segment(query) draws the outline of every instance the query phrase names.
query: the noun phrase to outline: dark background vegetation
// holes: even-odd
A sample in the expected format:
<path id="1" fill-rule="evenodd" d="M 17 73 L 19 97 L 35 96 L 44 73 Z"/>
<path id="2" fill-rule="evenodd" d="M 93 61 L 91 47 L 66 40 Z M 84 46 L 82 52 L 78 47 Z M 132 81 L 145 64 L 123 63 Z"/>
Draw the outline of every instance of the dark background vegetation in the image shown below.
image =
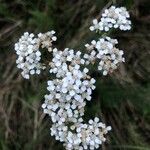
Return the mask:
<path id="1" fill-rule="evenodd" d="M 63 146 L 52 137 L 50 135 L 50 130 L 51 122 L 48 116 L 46 116 L 42 113 L 41 104 L 44 101 L 43 96 L 46 92 L 46 81 L 51 77 L 47 77 L 46 73 L 41 75 L 40 77 L 36 76 L 32 77 L 30 81 L 23 79 L 15 63 L 16 57 L 14 49 L 14 44 L 25 31 L 36 33 L 43 32 L 53 29 L 57 32 L 58 41 L 54 44 L 61 49 L 68 47 L 82 50 L 85 43 L 98 38 L 97 34 L 91 33 L 88 29 L 93 18 L 98 16 L 101 10 L 112 1 L 104 0 L 0 0 L 0 150 L 64 150 Z M 97 89 L 93 92 L 93 101 L 87 104 L 85 118 L 88 118 L 96 116 L 100 117 L 106 124 L 111 125 L 113 130 L 108 136 L 107 141 L 102 147 L 103 150 L 150 150 L 150 59 L 150 42 L 150 0 L 112 0 L 119 6 L 124 6 L 128 8 L 131 14 L 131 18 L 134 26 L 130 32 L 115 32 L 112 36 L 119 40 L 119 48 L 124 50 L 125 52 L 126 63 L 121 65 L 117 71 L 107 77 L 101 76 L 98 72 L 92 71 L 91 75 L 97 79 Z"/>

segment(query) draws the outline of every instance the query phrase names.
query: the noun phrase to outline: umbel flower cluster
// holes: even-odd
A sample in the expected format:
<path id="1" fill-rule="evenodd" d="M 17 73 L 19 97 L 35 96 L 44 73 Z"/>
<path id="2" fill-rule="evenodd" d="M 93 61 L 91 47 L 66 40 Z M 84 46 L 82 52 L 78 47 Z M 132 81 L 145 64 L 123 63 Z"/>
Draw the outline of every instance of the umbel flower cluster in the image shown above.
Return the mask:
<path id="1" fill-rule="evenodd" d="M 86 44 L 85 46 L 90 53 L 91 54 L 84 54 L 84 57 L 86 61 L 86 64 L 95 63 L 96 60 L 98 63 L 98 70 L 102 71 L 103 73 L 103 75 L 107 75 L 110 71 L 110 73 L 114 71 L 113 70 L 117 69 L 119 63 L 124 62 L 125 60 L 123 56 L 123 51 L 115 47 L 116 43 L 117 45 L 118 43 L 117 39 L 112 39 L 109 37 L 104 37 L 106 38 L 101 38 L 97 41 L 94 40 L 90 43 L 92 44 Z"/>
<path id="2" fill-rule="evenodd" d="M 113 39 L 107 36 L 100 37 L 98 41 L 92 40 L 90 44 L 85 44 L 86 50 L 84 54 L 78 51 L 72 49 L 66 48 L 62 51 L 57 49 L 53 47 L 52 42 L 57 40 L 54 31 L 50 31 L 46 33 L 39 33 L 36 38 L 33 33 L 29 34 L 28 32 L 24 33 L 24 34 L 15 45 L 15 50 L 18 57 L 16 62 L 18 67 L 23 71 L 21 73 L 24 78 L 29 79 L 31 75 L 36 74 L 40 74 L 41 70 L 45 69 L 46 67 L 50 68 L 48 74 L 52 74 L 51 77 L 56 76 L 47 82 L 47 86 L 48 94 L 45 95 L 45 100 L 42 106 L 44 113 L 49 115 L 53 124 L 50 130 L 52 136 L 55 136 L 55 139 L 63 143 L 66 149 L 67 150 L 85 150 L 89 149 L 91 150 L 98 149 L 102 143 L 106 141 L 106 135 L 111 129 L 111 127 L 106 125 L 100 121 L 98 117 L 91 119 L 85 124 L 83 117 L 85 112 L 85 107 L 87 102 L 92 100 L 92 91 L 96 88 L 95 85 L 96 80 L 90 76 L 88 65 L 93 64 L 97 65 L 97 70 L 101 72 L 104 76 L 112 72 L 118 68 L 119 64 L 125 61 L 123 54 L 123 50 L 119 50 L 116 46 L 118 43 L 117 39 Z M 131 22 L 129 19 L 129 14 L 124 7 L 118 8 L 112 6 L 105 10 L 99 23 L 97 20 L 92 21 L 94 25 L 90 27 L 90 30 L 98 30 L 107 31 L 111 28 L 118 28 L 122 30 L 129 30 L 131 27 Z M 48 64 L 41 63 L 41 51 L 44 47 L 51 53 L 52 57 Z"/>
<path id="3" fill-rule="evenodd" d="M 131 21 L 129 20 L 130 16 L 128 12 L 125 7 L 116 8 L 115 6 L 111 6 L 110 8 L 106 9 L 105 10 L 103 14 L 102 12 L 102 16 L 99 22 L 97 19 L 95 19 L 93 20 L 93 24 L 90 28 L 91 31 L 97 30 L 99 31 L 103 31 L 107 32 L 108 31 L 112 28 L 119 28 L 121 30 L 130 30 L 131 28 Z"/>
<path id="4" fill-rule="evenodd" d="M 17 67 L 21 69 L 22 71 L 21 73 L 24 78 L 29 79 L 30 75 L 36 74 L 40 74 L 41 70 L 45 68 L 43 64 L 41 63 L 40 62 L 41 58 L 40 45 L 42 48 L 46 48 L 50 51 L 52 51 L 51 46 L 53 41 L 56 41 L 56 36 L 54 36 L 55 32 L 53 31 L 49 31 L 51 32 L 43 33 L 39 33 L 37 38 L 35 38 L 35 36 L 33 33 L 29 34 L 30 33 L 26 32 L 24 34 L 15 45 L 15 50 L 18 57 L 16 61 L 17 65 Z"/>

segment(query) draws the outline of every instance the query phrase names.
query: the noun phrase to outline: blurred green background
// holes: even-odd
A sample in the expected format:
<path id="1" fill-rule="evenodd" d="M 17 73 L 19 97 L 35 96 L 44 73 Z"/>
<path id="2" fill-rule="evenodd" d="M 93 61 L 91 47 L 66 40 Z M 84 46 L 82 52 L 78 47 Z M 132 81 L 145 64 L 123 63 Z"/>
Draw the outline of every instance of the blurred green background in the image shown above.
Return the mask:
<path id="1" fill-rule="evenodd" d="M 133 25 L 131 32 L 123 32 L 119 31 L 115 32 L 111 36 L 119 40 L 119 48 L 124 50 L 125 53 L 126 63 L 121 65 L 118 70 L 109 76 L 105 77 L 101 76 L 93 67 L 91 74 L 97 81 L 96 85 L 97 87 L 93 94 L 93 100 L 87 104 L 86 109 L 85 120 L 96 116 L 100 117 L 102 121 L 109 125 L 111 125 L 113 130 L 110 133 L 107 138 L 107 142 L 102 146 L 102 150 L 150 150 L 150 48 L 150 0 L 85 0 L 0 0 L 0 150 L 64 150 L 62 143 L 55 141 L 54 137 L 50 137 L 50 131 L 51 123 L 50 118 L 42 113 L 41 103 L 44 101 L 43 96 L 46 92 L 46 81 L 51 77 L 47 77 L 47 73 L 43 73 L 40 77 L 35 76 L 28 80 L 23 79 L 15 63 L 16 57 L 14 49 L 14 44 L 25 31 L 36 33 L 41 32 L 45 32 L 52 29 L 56 31 L 58 39 L 54 45 L 61 49 L 66 47 L 73 48 L 82 51 L 85 43 L 98 38 L 98 35 L 90 32 L 89 27 L 93 18 L 98 17 L 100 12 L 108 3 L 112 2 L 118 5 L 127 7 L 130 12 Z"/>

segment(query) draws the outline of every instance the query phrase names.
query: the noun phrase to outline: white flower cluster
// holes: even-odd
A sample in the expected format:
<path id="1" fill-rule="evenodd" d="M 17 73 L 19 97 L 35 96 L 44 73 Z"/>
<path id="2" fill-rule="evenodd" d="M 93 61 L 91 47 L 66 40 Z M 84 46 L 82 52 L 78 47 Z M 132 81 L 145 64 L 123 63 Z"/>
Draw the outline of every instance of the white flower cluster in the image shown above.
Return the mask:
<path id="1" fill-rule="evenodd" d="M 50 68 L 51 66 L 50 73 L 55 73 L 57 78 L 62 77 L 64 77 L 69 71 L 70 70 L 74 72 L 74 74 L 77 74 L 79 69 L 80 69 L 80 64 L 84 64 L 85 62 L 85 60 L 81 58 L 81 52 L 79 51 L 76 52 L 76 54 L 72 48 L 71 50 L 67 48 L 63 51 L 59 51 L 55 48 L 54 50 L 53 48 L 53 58 L 51 63 L 50 61 Z M 89 72 L 87 71 L 89 70 L 85 69 L 86 71 L 84 72 Z"/>
<path id="2" fill-rule="evenodd" d="M 41 70 L 45 68 L 43 64 L 40 63 L 41 58 L 40 45 L 42 48 L 46 48 L 50 51 L 52 47 L 52 41 L 55 41 L 56 39 L 56 37 L 54 35 L 55 32 L 53 31 L 49 31 L 51 32 L 44 33 L 40 33 L 38 34 L 38 38 L 35 38 L 35 36 L 33 33 L 29 34 L 30 33 L 26 32 L 24 34 L 15 45 L 15 50 L 18 57 L 16 61 L 17 65 L 18 68 L 22 69 L 22 71 L 21 73 L 24 78 L 29 79 L 30 75 L 36 74 L 40 74 Z"/>
<path id="3" fill-rule="evenodd" d="M 88 51 L 90 51 L 90 54 L 85 54 L 84 57 L 86 60 L 86 64 L 93 63 L 98 60 L 99 62 L 98 66 L 98 70 L 102 71 L 103 73 L 103 75 L 107 75 L 110 72 L 114 72 L 112 71 L 118 68 L 119 63 L 124 62 L 125 62 L 125 60 L 123 56 L 123 51 L 115 47 L 116 43 L 117 45 L 118 43 L 117 39 L 112 39 L 109 37 L 104 37 L 106 38 L 101 38 L 97 41 L 94 40 L 90 43 L 92 44 L 87 44 L 85 45 Z"/>
<path id="4" fill-rule="evenodd" d="M 92 90 L 96 89 L 95 88 L 95 79 L 89 75 L 89 70 L 85 66 L 90 64 L 98 64 L 98 70 L 102 71 L 104 76 L 116 69 L 120 63 L 125 61 L 123 55 L 123 51 L 118 49 L 116 45 L 118 41 L 109 37 L 105 37 L 101 38 L 97 41 L 93 40 L 90 44 L 86 44 L 85 46 L 88 52 L 83 55 L 80 51 L 76 51 L 76 52 L 72 49 L 67 48 L 63 51 L 60 51 L 56 48 L 52 48 L 52 42 L 56 40 L 55 31 L 51 31 L 44 33 L 39 33 L 35 39 L 33 32 L 30 34 L 27 32 L 20 38 L 18 43 L 15 44 L 15 50 L 18 57 L 16 61 L 18 68 L 22 69 L 22 76 L 27 79 L 33 74 L 39 74 L 41 70 L 45 68 L 46 64 L 41 64 L 41 54 L 40 49 L 46 48 L 50 52 L 52 53 L 52 59 L 49 63 L 50 68 L 49 72 L 55 76 L 56 78 L 48 81 L 47 84 L 48 84 L 47 89 L 49 93 L 45 95 L 45 100 L 42 106 L 44 113 L 48 114 L 51 118 L 53 124 L 51 128 L 51 135 L 61 142 L 63 142 L 67 150 L 86 150 L 88 149 L 93 150 L 99 148 L 102 143 L 106 141 L 105 136 L 111 129 L 111 127 L 106 125 L 99 121 L 99 118 L 95 117 L 93 121 L 90 119 L 88 123 L 84 123 L 83 118 L 82 118 L 85 112 L 86 100 L 89 101 L 91 100 Z M 129 14 L 124 7 L 117 8 L 114 6 L 109 7 L 111 8 L 105 10 L 100 21 L 96 20 L 97 19 L 93 20 L 93 26 L 90 27 L 90 30 L 108 31 L 112 28 L 118 28 L 122 30 L 130 30 L 131 26 L 131 22 L 129 19 Z"/>
<path id="5" fill-rule="evenodd" d="M 104 13 L 102 13 L 102 16 L 99 22 L 97 19 L 95 19 L 93 20 L 93 24 L 90 28 L 91 31 L 97 30 L 102 31 L 108 31 L 112 28 L 119 28 L 121 30 L 130 30 L 131 28 L 131 21 L 129 20 L 130 16 L 126 8 L 124 7 L 119 7 L 117 8 L 114 6 L 109 7 L 111 8 L 105 9 Z"/>
<path id="6" fill-rule="evenodd" d="M 45 103 L 41 106 L 44 108 L 44 112 L 50 115 L 54 123 L 57 122 L 60 124 L 61 124 L 66 121 L 75 122 L 77 122 L 79 117 L 84 115 L 84 108 L 86 104 L 86 103 L 84 100 L 86 99 L 90 101 L 91 99 L 92 89 L 96 88 L 95 87 L 93 84 L 95 83 L 95 80 L 93 78 L 89 80 L 87 79 L 83 79 L 85 73 L 81 73 L 81 71 L 80 70 L 76 70 L 78 74 L 74 75 L 72 72 L 68 72 L 64 78 L 62 79 L 57 79 L 48 81 L 48 86 L 47 88 L 50 93 L 49 95 L 45 95 Z"/>
<path id="7" fill-rule="evenodd" d="M 51 67 L 50 72 L 56 74 L 56 79 L 48 81 L 48 85 L 47 89 L 50 93 L 47 95 L 45 95 L 45 101 L 42 105 L 43 110 L 44 108 L 44 113 L 48 114 L 51 118 L 53 124 L 51 128 L 51 135 L 55 136 L 56 140 L 63 142 L 67 150 L 81 150 L 89 148 L 90 149 L 99 148 L 100 144 L 105 141 L 104 135 L 110 130 L 110 127 L 106 127 L 104 124 L 100 123 L 97 117 L 94 121 L 90 120 L 88 124 L 84 124 L 82 117 L 84 115 L 86 100 L 90 101 L 92 92 L 95 88 L 94 84 L 96 80 L 92 78 L 87 74 L 89 70 L 81 67 L 85 62 L 85 60 L 81 58 L 81 52 L 79 51 L 76 52 L 67 48 L 63 51 L 59 51 L 56 49 L 53 50 L 53 58 L 50 64 Z"/>
<path id="8" fill-rule="evenodd" d="M 88 123 L 89 124 L 85 124 L 80 122 L 78 124 L 67 126 L 64 124 L 58 125 L 60 124 L 53 124 L 51 130 L 51 135 L 56 137 L 56 140 L 58 140 L 62 142 L 64 142 L 64 146 L 66 147 L 66 150 L 85 150 L 89 149 L 91 150 L 98 149 L 102 143 L 106 141 L 105 135 L 111 130 L 111 128 L 110 126 L 106 127 L 106 125 L 101 122 L 99 122 L 99 118 L 95 117 L 94 120 L 90 119 Z"/>
<path id="9" fill-rule="evenodd" d="M 17 67 L 21 69 L 22 69 L 22 71 L 21 73 L 24 78 L 29 79 L 29 75 L 31 74 L 35 74 L 35 73 L 39 74 L 42 67 L 40 63 L 41 57 L 41 51 L 40 53 L 39 48 L 36 43 L 36 39 L 34 38 L 34 34 L 29 34 L 27 31 L 19 40 L 19 42 L 15 44 L 15 47 L 16 53 L 18 56 L 17 61 L 16 59 Z"/>

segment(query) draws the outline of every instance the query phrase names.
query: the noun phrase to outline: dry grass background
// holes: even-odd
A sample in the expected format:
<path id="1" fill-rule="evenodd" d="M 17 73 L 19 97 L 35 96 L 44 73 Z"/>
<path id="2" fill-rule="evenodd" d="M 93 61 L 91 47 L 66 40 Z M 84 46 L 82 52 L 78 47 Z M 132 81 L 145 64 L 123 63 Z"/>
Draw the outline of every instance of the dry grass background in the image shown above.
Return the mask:
<path id="1" fill-rule="evenodd" d="M 42 113 L 41 104 L 44 101 L 43 96 L 46 92 L 46 82 L 49 78 L 45 72 L 39 77 L 32 77 L 30 81 L 24 80 L 21 76 L 19 71 L 16 67 L 15 61 L 16 57 L 13 47 L 15 43 L 23 32 L 28 31 L 36 33 L 53 29 L 57 31 L 58 40 L 56 44 L 60 49 L 67 47 L 74 48 L 82 50 L 84 44 L 94 38 L 98 38 L 98 35 L 91 33 L 88 29 L 93 18 L 98 16 L 101 9 L 111 2 L 107 0 L 44 0 L 46 1 L 38 0 L 27 1 L 23 0 L 0 0 L 0 85 L 0 150 L 54 150 L 63 150 L 63 146 L 52 137 L 50 136 L 49 129 L 51 125 L 50 119 Z M 150 150 L 150 66 L 150 49 L 149 51 L 150 43 L 150 0 L 113 0 L 114 3 L 128 7 L 131 13 L 133 25 L 132 31 L 128 32 L 114 32 L 112 36 L 119 40 L 119 47 L 125 51 L 126 63 L 121 65 L 119 69 L 108 77 L 103 77 L 91 68 L 92 72 L 91 75 L 97 79 L 97 88 L 93 94 L 93 101 L 87 104 L 86 110 L 85 119 L 96 116 L 99 116 L 102 120 L 104 122 L 111 125 L 113 129 L 108 138 L 107 143 L 102 146 L 102 150 Z"/>

